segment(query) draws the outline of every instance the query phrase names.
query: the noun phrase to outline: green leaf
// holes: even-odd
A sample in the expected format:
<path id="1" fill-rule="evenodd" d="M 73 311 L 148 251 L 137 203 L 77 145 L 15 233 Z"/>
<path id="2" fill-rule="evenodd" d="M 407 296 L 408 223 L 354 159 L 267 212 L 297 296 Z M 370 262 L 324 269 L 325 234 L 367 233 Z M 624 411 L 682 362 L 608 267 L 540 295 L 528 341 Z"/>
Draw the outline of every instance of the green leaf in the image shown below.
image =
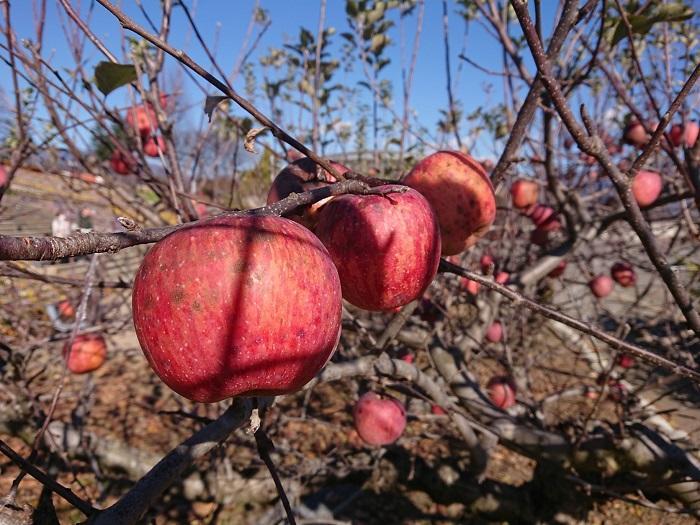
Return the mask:
<path id="1" fill-rule="evenodd" d="M 646 35 L 657 22 L 680 22 L 694 17 L 694 10 L 690 7 L 680 3 L 675 4 L 657 5 L 646 14 L 637 15 L 631 14 L 627 15 L 633 34 Z M 612 46 L 616 45 L 627 36 L 627 31 L 623 21 L 619 19 L 615 28 L 611 41 Z"/>
<path id="2" fill-rule="evenodd" d="M 120 64 L 104 61 L 98 64 L 95 69 L 95 81 L 99 90 L 106 96 L 114 90 L 137 79 L 136 69 L 132 64 Z"/>

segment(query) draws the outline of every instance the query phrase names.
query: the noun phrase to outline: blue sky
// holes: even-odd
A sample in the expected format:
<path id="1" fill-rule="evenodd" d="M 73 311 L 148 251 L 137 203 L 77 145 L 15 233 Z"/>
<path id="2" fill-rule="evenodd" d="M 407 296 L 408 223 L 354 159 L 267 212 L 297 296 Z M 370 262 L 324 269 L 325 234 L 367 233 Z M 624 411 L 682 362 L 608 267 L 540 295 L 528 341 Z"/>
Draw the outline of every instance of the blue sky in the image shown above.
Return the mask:
<path id="1" fill-rule="evenodd" d="M 480 24 L 472 22 L 465 41 L 463 20 L 455 10 L 455 5 L 450 3 L 450 39 L 455 95 L 463 103 L 466 114 L 482 105 L 492 105 L 502 100 L 502 79 L 490 76 L 461 61 L 457 55 L 463 50 L 473 60 L 489 69 L 499 70 L 501 62 L 500 47 Z M 440 0 L 426 0 L 426 11 L 411 100 L 411 104 L 418 114 L 420 121 L 433 132 L 441 110 L 447 107 L 442 29 L 442 6 Z M 225 72 L 231 71 L 244 37 L 254 0 L 199 0 L 195 7 L 189 2 L 201 33 L 210 45 L 214 45 L 218 27 L 218 57 Z M 320 0 L 261 0 L 260 5 L 269 12 L 272 24 L 251 59 L 253 63 L 271 47 L 278 47 L 296 37 L 302 25 L 316 33 Z M 73 67 L 63 28 L 67 18 L 56 2 L 48 2 L 48 13 L 45 33 L 44 56 L 51 56 L 51 63 L 58 67 Z M 124 56 L 121 45 L 122 30 L 116 20 L 99 5 L 83 0 L 81 14 L 84 20 L 90 19 L 90 27 L 121 60 Z M 196 42 L 181 11 L 175 10 L 171 43 L 183 48 L 196 60 L 211 69 L 204 53 Z M 31 6 L 34 2 L 24 1 L 12 3 L 13 26 L 21 38 L 34 38 L 34 24 Z M 392 33 L 394 43 L 388 52 L 393 61 L 383 75 L 393 81 L 395 106 L 400 112 L 400 54 L 398 27 Z M 348 31 L 344 0 L 328 0 L 326 26 L 334 26 L 338 32 Z M 362 77 L 359 61 L 355 72 L 348 74 L 338 70 L 336 80 L 351 86 Z M 134 2 L 123 0 L 122 4 L 126 12 L 140 23 L 146 24 Z M 0 85 L 7 95 L 11 91 L 10 77 L 6 66 L 0 63 Z M 86 57 L 89 70 L 104 57 L 88 43 Z M 144 0 L 143 4 L 154 20 L 158 20 L 160 0 Z M 406 21 L 405 29 L 409 44 L 408 55 L 415 28 L 415 17 Z M 547 32 L 551 26 L 554 2 L 544 2 Z M 187 96 L 194 103 L 202 94 L 191 86 Z M 116 105 L 125 94 L 114 92 L 107 100 Z M 199 122 L 199 113 L 193 112 L 190 117 L 193 123 Z M 238 78 L 235 87 L 242 91 L 244 79 Z M 165 70 L 173 71 L 176 67 L 171 63 Z M 336 44 L 342 40 L 336 36 Z"/>

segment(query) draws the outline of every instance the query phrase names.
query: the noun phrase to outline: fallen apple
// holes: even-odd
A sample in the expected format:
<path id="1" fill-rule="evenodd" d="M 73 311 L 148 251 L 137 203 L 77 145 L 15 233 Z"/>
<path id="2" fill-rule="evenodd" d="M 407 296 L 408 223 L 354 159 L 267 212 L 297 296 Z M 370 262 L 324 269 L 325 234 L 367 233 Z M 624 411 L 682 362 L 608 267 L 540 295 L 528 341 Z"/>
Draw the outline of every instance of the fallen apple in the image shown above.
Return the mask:
<path id="1" fill-rule="evenodd" d="M 79 334 L 75 336 L 72 345 L 65 344 L 63 350 L 63 356 L 67 363 L 67 367 L 72 373 L 81 374 L 91 372 L 99 368 L 106 361 L 106 343 L 102 335 L 90 333 L 91 334 Z"/>
<path id="2" fill-rule="evenodd" d="M 355 427 L 362 440 L 371 445 L 380 446 L 391 444 L 398 440 L 406 427 L 406 414 L 403 404 L 392 398 L 381 398 L 371 391 L 360 397 L 353 410 Z"/>

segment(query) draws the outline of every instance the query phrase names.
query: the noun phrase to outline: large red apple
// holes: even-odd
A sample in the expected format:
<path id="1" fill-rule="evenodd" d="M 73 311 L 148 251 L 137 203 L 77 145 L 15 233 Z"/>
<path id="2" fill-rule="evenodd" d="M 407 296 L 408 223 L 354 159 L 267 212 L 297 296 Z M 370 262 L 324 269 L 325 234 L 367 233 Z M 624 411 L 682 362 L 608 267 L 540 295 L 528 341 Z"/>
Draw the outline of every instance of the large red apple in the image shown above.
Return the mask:
<path id="1" fill-rule="evenodd" d="M 305 156 L 288 164 L 275 178 L 269 190 L 267 197 L 267 205 L 272 204 L 294 193 L 300 193 L 325 186 L 338 181 L 331 174 L 317 166 L 315 162 Z M 293 214 L 288 217 L 313 230 L 318 218 L 318 211 L 333 197 L 329 197 Z M 331 160 L 331 164 L 341 175 L 349 171 L 347 167 Z M 316 174 L 318 170 L 327 183 L 319 179 Z"/>
<path id="2" fill-rule="evenodd" d="M 382 399 L 373 392 L 369 392 L 360 397 L 353 410 L 355 427 L 359 435 L 367 444 L 380 446 L 394 443 L 402 434 L 406 425 L 406 414 L 403 404 L 392 398 Z"/>
<path id="3" fill-rule="evenodd" d="M 501 341 L 503 334 L 503 329 L 502 324 L 498 321 L 496 321 L 488 327 L 486 331 L 485 336 L 488 341 L 493 343 L 497 343 Z"/>
<path id="4" fill-rule="evenodd" d="M 636 274 L 632 266 L 624 262 L 617 262 L 612 266 L 611 271 L 612 278 L 619 284 L 624 287 L 628 287 L 633 286 L 636 281 Z"/>
<path id="5" fill-rule="evenodd" d="M 684 125 L 678 124 L 673 125 L 669 134 L 671 142 L 675 147 L 683 146 L 688 148 L 692 148 L 697 140 L 698 136 L 700 133 L 700 126 L 695 122 L 688 122 Z"/>
<path id="6" fill-rule="evenodd" d="M 423 194 L 436 211 L 442 238 L 442 255 L 452 255 L 460 253 L 475 244 L 488 230 L 495 219 L 496 207 L 495 194 L 488 176 L 480 164 L 468 155 L 457 151 L 440 151 L 430 155 L 419 162 L 405 178 L 403 182 Z"/>
<path id="7" fill-rule="evenodd" d="M 355 306 L 368 310 L 389 310 L 406 304 L 420 297 L 434 278 L 440 260 L 440 238 L 437 220 L 427 200 L 417 191 L 396 185 L 383 186 L 387 189 L 408 190 L 401 193 L 392 193 L 385 195 L 342 195 L 333 199 L 320 210 L 315 233 L 327 248 L 338 270 L 342 285 L 343 297 Z"/>
<path id="8" fill-rule="evenodd" d="M 609 276 L 605 275 L 598 275 L 592 279 L 589 283 L 589 287 L 594 295 L 598 298 L 603 298 L 609 295 L 613 290 L 614 286 L 614 282 Z"/>
<path id="9" fill-rule="evenodd" d="M 495 376 L 488 382 L 487 387 L 490 399 L 494 405 L 504 410 L 508 409 L 515 404 L 516 396 L 516 388 L 512 378 L 505 376 Z"/>
<path id="10" fill-rule="evenodd" d="M 512 184 L 511 191 L 512 201 L 515 208 L 524 209 L 534 205 L 537 203 L 539 190 L 539 185 L 533 181 L 525 179 L 518 179 Z"/>
<path id="11" fill-rule="evenodd" d="M 77 334 L 70 347 L 66 341 L 63 351 L 63 356 L 67 361 L 67 367 L 72 373 L 79 374 L 87 373 L 98 369 L 106 361 L 106 344 L 102 335 L 98 334 Z"/>
<path id="12" fill-rule="evenodd" d="M 186 226 L 158 242 L 145 256 L 134 281 L 132 304 L 136 333 L 145 355 L 156 374 L 173 390 L 194 401 L 213 402 L 239 395 L 274 395 L 295 392 L 310 380 L 328 360 L 340 338 L 341 290 L 337 271 L 325 248 L 311 232 L 291 220 L 273 216 L 222 216 Z"/>
<path id="13" fill-rule="evenodd" d="M 632 193 L 640 207 L 645 207 L 651 205 L 660 196 L 663 186 L 663 182 L 660 174 L 650 171 L 640 170 L 634 177 L 631 184 Z"/>

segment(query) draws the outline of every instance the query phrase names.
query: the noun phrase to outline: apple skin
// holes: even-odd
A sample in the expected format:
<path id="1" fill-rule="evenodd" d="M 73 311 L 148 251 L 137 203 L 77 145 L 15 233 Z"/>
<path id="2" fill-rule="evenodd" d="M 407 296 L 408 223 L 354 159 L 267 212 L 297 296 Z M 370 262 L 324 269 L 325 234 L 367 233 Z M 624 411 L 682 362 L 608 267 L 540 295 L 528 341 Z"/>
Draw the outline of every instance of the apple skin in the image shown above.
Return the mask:
<path id="1" fill-rule="evenodd" d="M 421 160 L 404 179 L 403 182 L 423 194 L 436 211 L 442 238 L 442 255 L 455 255 L 474 245 L 489 229 L 495 219 L 496 209 L 495 193 L 488 176 L 480 164 L 470 156 L 457 151 L 439 151 Z"/>
<path id="2" fill-rule="evenodd" d="M 513 206 L 518 209 L 525 209 L 535 205 L 537 203 L 539 191 L 539 185 L 533 181 L 525 179 L 518 179 L 511 185 L 511 193 Z"/>
<path id="3" fill-rule="evenodd" d="M 636 281 L 636 274 L 632 266 L 623 262 L 617 262 L 612 266 L 611 271 L 612 278 L 620 285 L 623 287 L 629 287 L 634 285 Z"/>
<path id="4" fill-rule="evenodd" d="M 634 177 L 631 184 L 632 193 L 637 202 L 640 207 L 646 207 L 652 204 L 658 198 L 662 191 L 663 183 L 661 175 L 655 172 L 640 170 Z"/>
<path id="5" fill-rule="evenodd" d="M 2 188 L 6 186 L 8 181 L 8 175 L 6 169 L 3 165 L 0 165 L 0 188 Z"/>
<path id="6" fill-rule="evenodd" d="M 497 407 L 506 410 L 515 404 L 516 396 L 516 388 L 512 379 L 506 376 L 494 376 L 487 384 L 488 393 L 492 403 Z"/>
<path id="7" fill-rule="evenodd" d="M 360 397 L 353 409 L 353 414 L 355 427 L 361 439 L 370 445 L 379 446 L 391 444 L 398 440 L 406 427 L 406 413 L 403 404 L 392 398 L 383 399 L 372 392 L 368 392 Z"/>
<path id="8" fill-rule="evenodd" d="M 566 260 L 561 260 L 557 266 L 552 270 L 548 273 L 548 277 L 554 278 L 559 277 L 564 274 L 567 264 Z"/>
<path id="9" fill-rule="evenodd" d="M 488 341 L 493 343 L 497 343 L 501 341 L 503 334 L 503 329 L 502 324 L 498 321 L 496 321 L 490 325 L 486 331 L 485 336 Z"/>
<path id="10" fill-rule="evenodd" d="M 102 335 L 98 334 L 77 334 L 74 339 L 73 344 L 69 347 L 68 342 L 64 345 L 63 352 L 63 356 L 67 361 L 67 367 L 73 374 L 82 374 L 91 372 L 99 368 L 106 361 L 106 343 Z"/>
<path id="11" fill-rule="evenodd" d="M 220 216 L 183 227 L 155 244 L 144 258 L 135 278 L 132 299 L 133 318 L 138 340 L 150 365 L 163 382 L 180 395 L 197 402 L 214 402 L 235 396 L 284 394 L 297 391 L 319 371 L 331 356 L 339 340 L 342 302 L 339 276 L 325 248 L 311 232 L 294 222 L 279 216 Z"/>
<path id="12" fill-rule="evenodd" d="M 159 151 L 165 151 L 165 144 L 164 140 L 160 135 L 155 139 L 152 137 L 150 137 L 145 141 L 143 146 L 144 154 L 150 157 L 159 157 Z"/>
<path id="13" fill-rule="evenodd" d="M 700 126 L 695 122 L 687 122 L 684 127 L 682 124 L 676 124 L 672 126 L 669 134 L 671 142 L 675 148 L 682 145 L 688 148 L 692 148 L 695 144 L 700 133 Z"/>
<path id="14" fill-rule="evenodd" d="M 613 291 L 614 287 L 614 281 L 609 276 L 601 274 L 593 278 L 589 283 L 589 287 L 594 295 L 598 298 L 603 298 L 609 295 Z"/>
<path id="15" fill-rule="evenodd" d="M 132 172 L 133 168 L 133 164 L 132 160 L 128 156 L 124 154 L 117 148 L 113 151 L 110 159 L 110 163 L 112 170 L 121 175 L 128 175 Z"/>
<path id="16" fill-rule="evenodd" d="M 315 233 L 328 250 L 340 276 L 344 298 L 357 307 L 372 311 L 390 310 L 420 298 L 436 274 L 440 258 L 440 236 L 436 217 L 427 200 L 415 190 L 410 189 L 401 193 L 392 193 L 385 195 L 342 195 L 334 198 L 320 209 Z M 382 188 L 406 190 L 405 186 L 389 185 Z"/>
<path id="17" fill-rule="evenodd" d="M 293 193 L 301 193 L 326 186 L 338 181 L 331 174 L 324 170 L 321 171 L 327 182 L 317 179 L 316 174 L 317 167 L 316 163 L 307 157 L 301 157 L 288 164 L 275 178 L 268 192 L 266 203 L 269 205 L 279 201 Z M 318 219 L 318 211 L 333 197 L 329 197 L 302 209 L 296 210 L 289 218 L 313 230 Z M 351 170 L 347 167 L 334 161 L 330 161 L 332 165 L 341 175 Z"/>

